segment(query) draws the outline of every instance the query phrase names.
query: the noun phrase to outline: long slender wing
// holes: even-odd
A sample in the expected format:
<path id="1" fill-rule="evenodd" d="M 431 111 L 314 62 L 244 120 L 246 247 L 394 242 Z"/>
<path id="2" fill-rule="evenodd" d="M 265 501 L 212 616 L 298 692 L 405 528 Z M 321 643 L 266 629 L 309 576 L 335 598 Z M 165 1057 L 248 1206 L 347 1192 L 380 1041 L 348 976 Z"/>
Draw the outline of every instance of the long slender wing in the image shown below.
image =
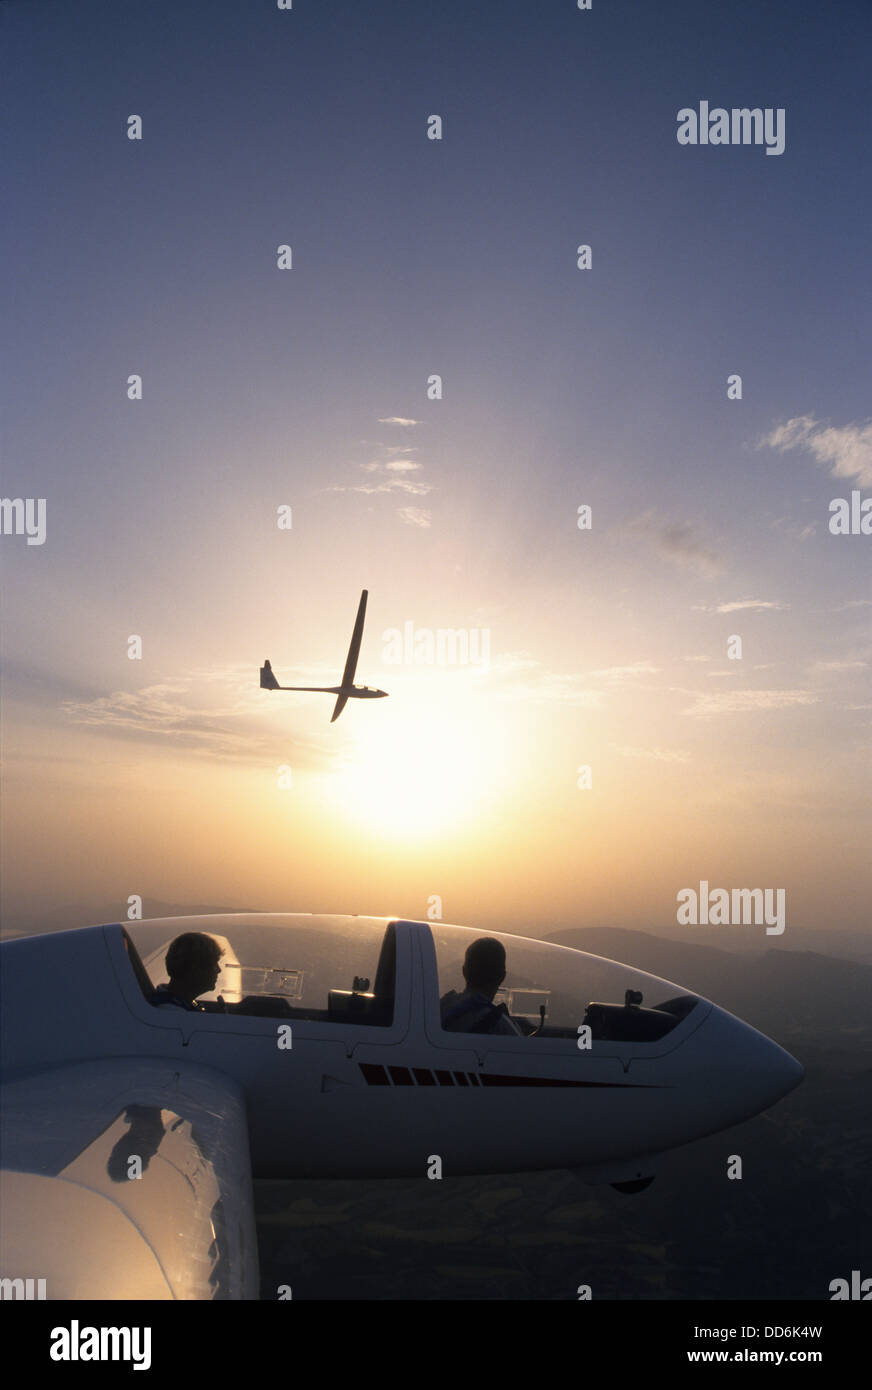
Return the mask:
<path id="1" fill-rule="evenodd" d="M 249 1299 L 258 1297 L 258 1265 L 244 1096 L 235 1084 L 211 1070 L 151 1058 L 84 1062 L 8 1082 L 2 1089 L 3 1132 L 0 1273 L 4 1283 L 33 1276 L 45 1280 L 45 1299 Z"/>
<path id="2" fill-rule="evenodd" d="M 341 684 L 343 688 L 351 686 L 354 680 L 362 639 L 368 594 L 368 590 L 363 590 L 361 596 Z M 338 707 L 332 718 L 336 718 L 339 712 Z"/>
<path id="3" fill-rule="evenodd" d="M 338 718 L 345 706 L 349 697 L 347 694 L 340 692 L 336 701 L 330 723 L 333 722 Z"/>

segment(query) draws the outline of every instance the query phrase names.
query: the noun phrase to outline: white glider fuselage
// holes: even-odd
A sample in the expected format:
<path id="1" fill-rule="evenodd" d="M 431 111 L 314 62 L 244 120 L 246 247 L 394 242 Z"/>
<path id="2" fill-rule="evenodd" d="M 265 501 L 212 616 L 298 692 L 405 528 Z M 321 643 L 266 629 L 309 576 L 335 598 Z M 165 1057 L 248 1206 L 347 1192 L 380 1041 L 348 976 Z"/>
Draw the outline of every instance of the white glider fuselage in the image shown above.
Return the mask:
<path id="1" fill-rule="evenodd" d="M 4 944 L 4 1067 L 7 1080 L 96 1060 L 136 1059 L 200 1069 L 227 1081 L 245 1100 L 254 1177 L 421 1176 L 437 1154 L 444 1176 L 558 1167 L 578 1169 L 592 1181 L 633 1181 L 650 1176 L 663 1152 L 747 1119 L 772 1105 L 801 1081 L 803 1067 L 775 1043 L 717 1006 L 660 979 L 570 948 L 502 934 L 509 970 L 504 991 L 508 1012 L 528 1031 L 523 1035 L 450 1032 L 442 1028 L 440 996 L 459 986 L 464 951 L 477 933 L 439 923 L 283 914 L 227 915 L 127 923 L 28 938 Z M 224 945 L 223 973 L 204 1013 L 149 1003 L 149 988 L 164 978 L 163 957 L 171 940 L 186 930 L 210 933 Z M 643 992 L 645 1007 L 626 1002 L 628 990 Z"/>

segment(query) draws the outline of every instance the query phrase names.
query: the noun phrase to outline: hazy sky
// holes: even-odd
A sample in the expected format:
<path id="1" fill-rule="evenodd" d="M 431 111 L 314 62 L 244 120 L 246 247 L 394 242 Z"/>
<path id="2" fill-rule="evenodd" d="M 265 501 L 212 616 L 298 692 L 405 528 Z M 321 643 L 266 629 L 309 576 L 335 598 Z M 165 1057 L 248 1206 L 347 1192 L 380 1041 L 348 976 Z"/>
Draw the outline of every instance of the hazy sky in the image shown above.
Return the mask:
<path id="1" fill-rule="evenodd" d="M 866 1 L 719 4 L 548 0 L 254 3 L 8 0 L 0 9 L 5 118 L 3 497 L 46 498 L 44 544 L 3 535 L 3 859 L 6 911 L 144 895 L 268 908 L 423 916 L 438 893 L 446 920 L 540 931 L 575 924 L 675 924 L 677 892 L 698 884 L 786 889 L 788 927 L 860 931 L 870 915 L 870 535 L 831 535 L 829 502 L 872 493 L 869 86 L 872 10 Z M 678 144 L 677 112 L 700 105 L 784 109 L 786 148 Z M 261 693 L 257 668 L 268 655 L 282 683 L 337 683 L 362 587 L 371 596 L 358 680 L 390 691 L 389 700 L 351 703 L 332 726 L 330 696 Z M 487 632 L 490 664 L 390 664 L 384 633 L 405 627 Z M 127 399 L 130 375 L 142 376 L 142 400 Z M 741 374 L 742 399 L 727 399 L 730 374 Z M 292 270 L 277 268 L 279 246 L 292 247 Z M 127 138 L 130 115 L 142 117 L 142 140 Z M 591 269 L 577 268 L 579 245 L 592 247 Z"/>

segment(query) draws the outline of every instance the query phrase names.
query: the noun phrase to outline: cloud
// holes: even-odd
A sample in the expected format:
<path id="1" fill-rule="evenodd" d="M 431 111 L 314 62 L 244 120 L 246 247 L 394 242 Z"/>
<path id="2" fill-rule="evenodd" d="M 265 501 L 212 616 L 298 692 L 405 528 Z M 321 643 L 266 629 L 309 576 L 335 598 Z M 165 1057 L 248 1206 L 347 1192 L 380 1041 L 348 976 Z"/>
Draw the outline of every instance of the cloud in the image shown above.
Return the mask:
<path id="1" fill-rule="evenodd" d="M 169 696 L 173 693 L 165 684 L 157 684 L 135 692 L 119 691 L 88 701 L 67 701 L 62 704 L 63 713 L 75 724 L 96 727 L 121 735 L 155 738 L 189 750 L 224 756 L 250 755 L 268 746 L 263 739 L 231 727 L 235 715 L 228 710 L 214 711 Z"/>
<path id="2" fill-rule="evenodd" d="M 239 665 L 214 670 L 196 671 L 133 691 L 117 691 L 88 700 L 68 700 L 61 703 L 62 712 L 74 724 L 100 730 L 115 737 L 162 743 L 171 748 L 205 756 L 252 763 L 270 757 L 282 762 L 289 751 L 294 767 L 325 767 L 335 755 L 327 745 L 295 737 L 278 739 L 263 729 L 265 708 L 262 695 L 256 685 L 256 667 Z M 216 707 L 203 700 L 203 693 L 209 687 L 224 700 Z M 282 757 L 277 756 L 280 742 Z"/>
<path id="3" fill-rule="evenodd" d="M 819 702 L 821 696 L 806 690 L 761 690 L 729 691 L 723 690 L 702 692 L 681 690 L 677 693 L 691 696 L 695 703 L 681 712 L 695 717 L 709 718 L 724 714 L 767 712 L 811 705 Z"/>
<path id="4" fill-rule="evenodd" d="M 865 607 L 872 606 L 872 599 L 861 599 L 857 600 L 847 600 L 836 606 L 832 611 L 839 612 Z"/>
<path id="5" fill-rule="evenodd" d="M 433 490 L 433 486 L 428 483 L 411 480 L 401 476 L 393 476 L 378 482 L 350 485 L 333 485 L 324 490 L 328 491 L 360 493 L 366 495 L 402 492 L 423 497 Z"/>
<path id="6" fill-rule="evenodd" d="M 420 462 L 406 458 L 378 460 L 372 460 L 361 466 L 364 471 L 373 473 L 384 472 L 404 472 L 420 470 L 423 466 Z"/>
<path id="7" fill-rule="evenodd" d="M 558 704 L 576 707 L 598 707 L 601 703 L 601 692 L 588 688 L 582 676 L 546 671 L 538 660 L 522 650 L 502 654 L 490 660 L 489 679 L 500 699 L 527 703 Z"/>
<path id="8" fill-rule="evenodd" d="M 406 476 L 421 470 L 423 465 L 414 459 L 389 457 L 385 459 L 372 459 L 360 465 L 360 470 L 369 475 L 370 481 L 360 483 L 328 486 L 324 491 L 361 493 L 365 495 L 388 494 L 400 492 L 416 496 L 425 496 L 434 489 L 432 484 Z"/>
<path id="9" fill-rule="evenodd" d="M 660 669 L 645 660 L 631 665 L 610 667 L 584 673 L 551 672 L 524 650 L 501 654 L 491 659 L 489 677 L 499 698 L 539 704 L 556 704 L 582 708 L 600 708 L 608 697 L 608 688 L 628 684 L 643 677 L 658 673 Z"/>
<path id="10" fill-rule="evenodd" d="M 817 660 L 812 665 L 811 670 L 815 672 L 840 672 L 866 669 L 868 664 L 865 660 Z"/>
<path id="11" fill-rule="evenodd" d="M 638 748 L 626 746 L 613 745 L 616 751 L 622 756 L 634 759 L 648 760 L 672 763 L 685 763 L 689 761 L 690 755 L 688 751 L 677 749 L 664 749 L 656 746 L 651 748 Z"/>
<path id="12" fill-rule="evenodd" d="M 422 528 L 429 528 L 431 525 L 431 512 L 422 508 L 411 506 L 407 506 L 398 509 L 398 514 L 405 523 L 414 526 Z"/>
<path id="13" fill-rule="evenodd" d="M 760 440 L 757 447 L 770 447 L 783 453 L 796 448 L 807 448 L 820 463 L 828 467 L 832 478 L 853 479 L 862 487 L 872 487 L 872 420 L 859 424 L 849 424 L 839 427 L 827 426 L 816 420 L 812 414 L 792 418 L 785 423 L 776 427 Z"/>
<path id="14" fill-rule="evenodd" d="M 378 422 L 396 425 L 406 427 L 410 427 L 422 423 L 421 421 L 404 417 L 379 417 Z"/>
<path id="15" fill-rule="evenodd" d="M 687 521 L 672 522 L 659 517 L 652 510 L 630 521 L 624 528 L 624 533 L 645 538 L 665 557 L 682 567 L 687 568 L 704 577 L 711 577 L 719 573 L 722 566 L 719 557 L 696 537 L 693 527 Z"/>
<path id="16" fill-rule="evenodd" d="M 769 610 L 774 611 L 785 611 L 791 606 L 780 601 L 766 601 L 750 599 L 730 601 L 716 605 L 706 604 L 694 605 L 695 611 L 703 611 L 720 614 L 724 614 L 736 611 L 748 610 L 761 611 Z"/>
<path id="17" fill-rule="evenodd" d="M 783 518 L 777 518 L 771 523 L 772 528 L 793 539 L 803 542 L 816 533 L 816 524 L 812 523 L 800 526 Z"/>
<path id="18" fill-rule="evenodd" d="M 588 676 L 604 681 L 623 684 L 639 676 L 659 673 L 660 669 L 649 662 L 643 661 L 631 665 L 610 667 L 591 671 Z"/>

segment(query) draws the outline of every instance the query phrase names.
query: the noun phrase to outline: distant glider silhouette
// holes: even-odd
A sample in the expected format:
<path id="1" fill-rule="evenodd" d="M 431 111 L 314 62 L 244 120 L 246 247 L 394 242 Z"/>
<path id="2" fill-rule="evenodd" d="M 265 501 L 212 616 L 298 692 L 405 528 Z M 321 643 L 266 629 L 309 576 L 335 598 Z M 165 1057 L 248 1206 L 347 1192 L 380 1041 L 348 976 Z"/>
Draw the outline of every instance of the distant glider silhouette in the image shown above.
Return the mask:
<path id="1" fill-rule="evenodd" d="M 294 687 L 280 685 L 276 679 L 268 659 L 260 670 L 260 688 L 271 690 L 310 691 L 335 694 L 337 698 L 330 722 L 334 722 L 342 712 L 349 698 L 364 699 L 386 697 L 389 693 L 382 690 L 353 684 L 362 638 L 368 594 L 368 590 L 363 590 L 361 596 L 342 679 L 341 685 L 336 687 Z"/>

